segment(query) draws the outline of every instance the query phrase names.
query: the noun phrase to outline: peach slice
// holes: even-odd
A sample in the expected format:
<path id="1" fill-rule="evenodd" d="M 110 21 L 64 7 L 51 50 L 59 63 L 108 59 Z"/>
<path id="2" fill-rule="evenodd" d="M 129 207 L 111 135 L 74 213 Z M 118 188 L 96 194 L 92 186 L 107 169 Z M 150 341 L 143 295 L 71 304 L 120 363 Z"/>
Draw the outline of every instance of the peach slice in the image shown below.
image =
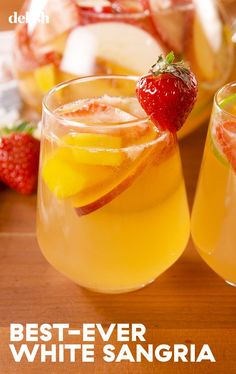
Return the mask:
<path id="1" fill-rule="evenodd" d="M 74 195 L 86 188 L 98 183 L 107 178 L 111 175 L 111 166 L 116 167 L 120 166 L 124 159 L 124 153 L 120 151 L 121 143 L 121 138 L 102 134 L 89 134 L 83 133 L 81 134 L 71 134 L 62 138 L 62 145 L 57 148 L 44 162 L 42 170 L 42 176 L 44 181 L 48 187 L 55 195 L 58 199 L 64 199 Z"/>
<path id="2" fill-rule="evenodd" d="M 81 174 L 75 164 L 67 162 L 60 158 L 54 155 L 54 156 L 45 162 L 43 166 L 42 175 L 44 181 L 51 192 L 59 199 L 64 199 L 74 195 L 84 188 L 86 182 L 85 175 Z"/>
<path id="3" fill-rule="evenodd" d="M 57 198 L 61 200 L 69 198 L 79 193 L 86 189 L 95 188 L 110 178 L 111 174 L 111 169 L 107 167 L 95 166 L 86 165 L 78 164 L 71 160 L 64 160 L 61 156 L 57 155 L 48 160 L 43 167 L 42 175 L 44 181 L 49 189 Z"/>
<path id="4" fill-rule="evenodd" d="M 77 162 L 81 164 L 92 165 L 111 166 L 116 167 L 120 166 L 124 159 L 124 153 L 120 149 L 122 145 L 122 141 L 120 137 L 103 134 L 92 134 L 84 133 L 78 134 L 78 133 L 67 136 L 63 139 L 66 144 L 72 146 L 71 150 L 73 154 L 73 159 Z"/>
<path id="5" fill-rule="evenodd" d="M 54 64 L 49 64 L 37 68 L 34 72 L 34 75 L 37 86 L 42 93 L 45 94 L 50 89 L 54 86 L 56 85 L 56 73 Z"/>

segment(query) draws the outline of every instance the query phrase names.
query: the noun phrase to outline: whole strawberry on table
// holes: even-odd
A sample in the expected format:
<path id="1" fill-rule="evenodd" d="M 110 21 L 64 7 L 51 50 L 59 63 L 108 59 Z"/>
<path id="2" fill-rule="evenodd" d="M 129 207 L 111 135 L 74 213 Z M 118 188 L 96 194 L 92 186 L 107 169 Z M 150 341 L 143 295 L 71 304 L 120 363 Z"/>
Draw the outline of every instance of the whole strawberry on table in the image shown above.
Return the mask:
<path id="1" fill-rule="evenodd" d="M 34 128 L 31 124 L 25 122 L 20 124 L 19 124 L 10 129 L 6 128 L 0 130 L 0 182 L 4 183 L 7 186 L 19 193 L 27 195 L 36 191 L 38 174 L 40 144 L 39 140 L 33 136 Z"/>

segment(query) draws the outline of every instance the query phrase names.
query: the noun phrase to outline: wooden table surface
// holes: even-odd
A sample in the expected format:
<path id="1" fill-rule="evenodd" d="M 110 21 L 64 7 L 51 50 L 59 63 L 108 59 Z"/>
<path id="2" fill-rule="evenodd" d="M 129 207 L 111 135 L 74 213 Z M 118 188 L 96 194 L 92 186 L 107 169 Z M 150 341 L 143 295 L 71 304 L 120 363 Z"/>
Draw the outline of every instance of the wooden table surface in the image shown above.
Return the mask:
<path id="1" fill-rule="evenodd" d="M 87 291 L 77 286 L 62 276 L 47 263 L 40 252 L 35 235 L 35 218 L 36 196 L 23 197 L 3 188 L 0 192 L 0 373 L 80 373 L 84 374 L 91 373 L 106 374 L 119 373 L 181 373 L 225 374 L 236 373 L 235 359 L 236 355 L 236 289 L 227 285 L 224 281 L 208 268 L 198 255 L 190 241 L 184 254 L 175 265 L 161 276 L 151 285 L 137 292 L 121 295 L 101 295 Z M 104 363 L 98 346 L 96 365 L 79 363 L 41 364 L 38 359 L 33 365 L 25 362 L 18 364 L 13 361 L 8 348 L 9 336 L 9 326 L 11 322 L 28 323 L 45 323 L 60 322 L 75 325 L 85 323 L 101 323 L 105 326 L 113 322 L 143 323 L 147 326 L 149 344 L 195 343 L 198 348 L 204 343 L 208 343 L 215 355 L 217 362 L 213 364 L 153 363 L 144 362 L 140 364 L 129 363 L 109 364 Z M 206 125 L 180 143 L 189 200 L 191 207 L 204 144 Z M 5 22 L 3 14 L 8 14 L 22 2 L 12 1 L 1 5 L 1 28 Z"/>

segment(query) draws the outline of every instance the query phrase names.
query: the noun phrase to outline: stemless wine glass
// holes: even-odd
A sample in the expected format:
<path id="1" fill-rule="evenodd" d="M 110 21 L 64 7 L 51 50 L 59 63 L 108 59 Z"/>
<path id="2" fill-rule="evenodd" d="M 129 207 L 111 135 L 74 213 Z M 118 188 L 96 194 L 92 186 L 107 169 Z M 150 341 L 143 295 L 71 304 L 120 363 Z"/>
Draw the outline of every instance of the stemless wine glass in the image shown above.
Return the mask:
<path id="1" fill-rule="evenodd" d="M 52 89 L 44 99 L 43 108 L 43 121 L 38 201 L 37 234 L 41 249 L 46 258 L 55 268 L 80 285 L 92 290 L 110 293 L 126 292 L 140 288 L 152 281 L 173 264 L 182 253 L 189 238 L 189 214 L 179 152 L 176 137 L 168 132 L 160 132 L 149 120 L 141 108 L 135 96 L 137 77 L 119 76 L 97 76 L 80 78 L 63 83 Z"/>
<path id="2" fill-rule="evenodd" d="M 16 40 L 14 52 L 15 57 L 14 61 L 22 97 L 31 106 L 41 111 L 42 96 L 51 88 L 60 82 L 80 76 L 99 74 L 115 74 L 138 75 L 146 74 L 161 53 L 165 55 L 173 50 L 178 61 L 183 59 L 189 63 L 199 82 L 199 90 L 197 102 L 187 122 L 179 134 L 184 136 L 206 120 L 210 114 L 214 92 L 227 81 L 234 65 L 234 52 L 230 27 L 224 15 L 223 8 L 217 0 L 181 0 L 169 1 L 147 0 L 115 0 L 111 1 L 51 0 L 42 1 L 32 0 L 26 0 L 22 13 L 28 12 L 31 16 L 28 24 L 18 24 L 16 28 Z M 49 17 L 49 23 L 43 22 L 37 22 L 37 16 L 42 18 L 42 14 Z"/>
<path id="3" fill-rule="evenodd" d="M 236 286 L 236 232 L 235 228 L 236 216 L 236 81 L 225 86 L 216 93 L 213 108 L 205 149 L 195 200 L 192 217 L 192 235 L 196 246 L 200 254 L 210 267 L 230 284 Z"/>

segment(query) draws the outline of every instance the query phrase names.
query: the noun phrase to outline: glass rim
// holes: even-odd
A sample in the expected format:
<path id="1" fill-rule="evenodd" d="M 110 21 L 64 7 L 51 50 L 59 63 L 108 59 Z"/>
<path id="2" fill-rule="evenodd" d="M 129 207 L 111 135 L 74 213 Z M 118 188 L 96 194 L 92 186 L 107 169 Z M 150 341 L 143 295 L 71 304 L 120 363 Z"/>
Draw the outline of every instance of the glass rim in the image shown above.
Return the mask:
<path id="1" fill-rule="evenodd" d="M 236 81 L 233 81 L 226 84 L 217 90 L 217 91 L 214 96 L 214 103 L 218 110 L 228 116 L 232 118 L 236 121 L 236 115 L 234 114 L 233 114 L 223 107 L 222 106 L 222 101 L 225 99 L 221 100 L 223 99 L 220 100 L 220 96 L 223 92 L 229 88 L 234 87 L 235 87 L 235 93 L 229 96 L 230 98 L 232 95 L 232 100 L 235 99 L 236 101 Z"/>
<path id="2" fill-rule="evenodd" d="M 73 126 L 79 128 L 86 128 L 91 127 L 96 130 L 99 129 L 106 129 L 108 130 L 112 128 L 121 129 L 132 127 L 150 121 L 149 117 L 146 116 L 143 118 L 127 121 L 117 123 L 119 124 L 109 123 L 101 125 L 95 122 L 95 123 L 86 124 L 86 123 L 75 121 L 71 119 L 66 118 L 52 110 L 49 106 L 47 102 L 51 97 L 51 96 L 55 94 L 61 90 L 71 85 L 97 80 L 107 79 L 121 79 L 128 80 L 137 81 L 139 77 L 134 75 L 124 75 L 113 74 L 109 75 L 90 75 L 71 79 L 58 84 L 51 89 L 44 97 L 42 103 L 43 112 L 52 117 L 56 120 L 59 121 L 66 126 L 67 125 Z M 86 96 L 84 99 L 88 99 Z"/>
<path id="3" fill-rule="evenodd" d="M 54 87 L 44 96 L 42 104 L 43 112 L 53 118 L 56 122 L 60 122 L 64 126 L 72 126 L 78 129 L 86 129 L 92 128 L 95 132 L 101 130 L 108 131 L 114 128 L 118 130 L 131 129 L 135 126 L 144 124 L 148 122 L 152 122 L 148 116 L 144 118 L 140 119 L 136 119 L 129 121 L 125 122 L 121 122 L 117 124 L 112 123 L 107 125 L 93 124 L 88 124 L 77 122 L 73 120 L 65 118 L 61 116 L 56 113 L 47 105 L 47 101 L 51 96 L 59 91 L 59 90 L 67 87 L 71 84 L 76 84 L 81 82 L 85 82 L 94 80 L 105 79 L 129 79 L 133 81 L 137 81 L 139 77 L 131 75 L 115 75 L 93 75 L 76 78 L 60 83 Z M 155 144 L 164 140 L 169 137 L 169 131 L 164 131 L 159 130 L 159 135 L 157 138 L 147 142 L 142 143 L 150 145 Z M 127 150 L 134 147 L 136 145 L 132 145 L 121 148 Z"/>

